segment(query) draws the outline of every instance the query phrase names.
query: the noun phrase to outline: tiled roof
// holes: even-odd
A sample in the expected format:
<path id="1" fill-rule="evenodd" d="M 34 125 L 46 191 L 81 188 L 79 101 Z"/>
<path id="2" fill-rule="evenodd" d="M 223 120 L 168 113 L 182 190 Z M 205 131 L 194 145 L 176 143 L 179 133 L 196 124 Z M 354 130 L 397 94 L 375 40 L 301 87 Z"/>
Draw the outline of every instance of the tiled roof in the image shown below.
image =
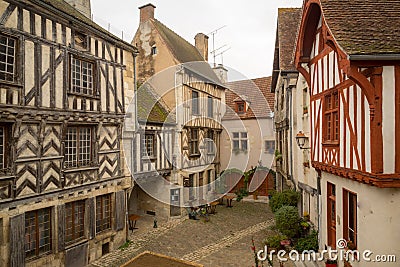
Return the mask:
<path id="1" fill-rule="evenodd" d="M 180 63 L 184 63 L 196 61 L 204 61 L 199 51 L 191 44 L 183 38 L 156 19 L 154 19 L 154 24 L 160 34 L 173 54 Z"/>
<path id="2" fill-rule="evenodd" d="M 219 85 L 220 87 L 224 87 L 218 77 L 207 62 L 206 63 L 197 48 L 191 44 L 179 35 L 162 23 L 156 19 L 152 19 L 153 22 L 157 30 L 160 34 L 162 38 L 166 43 L 168 47 L 174 56 L 180 63 L 184 63 L 185 67 L 198 74 L 199 74 L 205 78 L 204 82 L 208 82 Z"/>
<path id="3" fill-rule="evenodd" d="M 49 8 L 53 8 L 62 13 L 66 16 L 75 19 L 100 32 L 105 35 L 122 44 L 126 47 L 129 47 L 136 50 L 132 45 L 126 42 L 114 35 L 109 32 L 105 29 L 100 26 L 84 15 L 69 4 L 63 0 L 21 0 L 17 1 L 30 5 L 35 4 L 43 7 L 51 12 Z"/>
<path id="4" fill-rule="evenodd" d="M 278 8 L 278 17 L 276 37 L 275 51 L 273 67 L 272 86 L 271 91 L 274 92 L 280 71 L 296 71 L 294 63 L 294 57 L 296 44 L 296 40 L 297 34 L 301 20 L 302 10 L 301 8 Z"/>
<path id="5" fill-rule="evenodd" d="M 168 111 L 167 107 L 163 104 L 162 100 L 148 84 L 146 84 L 138 88 L 137 101 L 138 116 L 138 120 L 143 122 L 158 123 L 175 123 L 175 117 Z"/>
<path id="6" fill-rule="evenodd" d="M 227 84 L 228 89 L 225 96 L 226 97 L 227 111 L 222 120 L 250 119 L 270 117 L 274 109 L 274 94 L 270 92 L 271 81 L 271 77 L 266 77 L 250 80 L 243 80 L 239 81 L 231 82 Z M 242 99 L 248 102 L 249 108 L 246 113 L 240 115 L 235 113 L 236 105 L 236 101 Z"/>
<path id="7" fill-rule="evenodd" d="M 325 20 L 335 39 L 346 53 L 350 55 L 363 54 L 387 54 L 400 53 L 400 0 L 394 0 L 377 1 L 369 0 L 320 0 Z"/>
<path id="8" fill-rule="evenodd" d="M 163 267 L 167 266 L 172 267 L 203 267 L 203 265 L 195 263 L 188 262 L 183 260 L 174 258 L 167 256 L 146 251 L 131 260 L 127 263 L 121 266 L 122 267 Z"/>
<path id="9" fill-rule="evenodd" d="M 277 25 L 279 51 L 278 58 L 275 57 L 275 60 L 279 60 L 279 66 L 280 70 L 287 71 L 291 71 L 296 70 L 294 63 L 294 52 L 296 45 L 296 37 L 299 25 L 301 21 L 301 14 L 302 16 L 301 8 L 279 8 L 278 13 L 278 27 Z"/>

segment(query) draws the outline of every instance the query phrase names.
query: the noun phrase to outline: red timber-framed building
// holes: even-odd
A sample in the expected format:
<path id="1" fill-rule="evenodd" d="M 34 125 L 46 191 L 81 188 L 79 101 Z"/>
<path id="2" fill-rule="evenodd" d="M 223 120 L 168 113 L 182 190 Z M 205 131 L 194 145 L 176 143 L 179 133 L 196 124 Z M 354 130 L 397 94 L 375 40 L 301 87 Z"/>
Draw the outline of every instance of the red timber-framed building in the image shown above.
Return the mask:
<path id="1" fill-rule="evenodd" d="M 311 134 L 310 143 L 312 166 L 320 173 L 321 211 L 321 225 L 320 229 L 321 245 L 335 247 L 336 240 L 342 238 L 352 241 L 360 251 L 368 249 L 376 254 L 381 253 L 400 255 L 400 250 L 395 240 L 399 240 L 400 233 L 397 229 L 400 223 L 400 59 L 400 33 L 397 29 L 400 24 L 400 1 L 385 1 L 375 2 L 362 0 L 305 0 L 303 8 L 303 14 L 296 47 L 295 62 L 297 69 L 304 77 L 310 89 Z M 376 263 L 361 262 L 352 266 L 377 266 Z M 393 266 L 386 262 L 384 266 Z"/>

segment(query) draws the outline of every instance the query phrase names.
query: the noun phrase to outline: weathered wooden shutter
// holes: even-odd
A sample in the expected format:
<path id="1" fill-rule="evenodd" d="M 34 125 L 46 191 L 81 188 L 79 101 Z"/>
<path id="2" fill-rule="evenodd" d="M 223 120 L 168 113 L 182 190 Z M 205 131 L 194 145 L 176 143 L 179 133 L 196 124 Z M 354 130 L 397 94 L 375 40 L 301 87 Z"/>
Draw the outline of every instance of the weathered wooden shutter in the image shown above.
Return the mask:
<path id="1" fill-rule="evenodd" d="M 24 247 L 25 243 L 24 244 L 25 236 L 25 214 L 21 214 L 10 218 L 10 267 L 20 267 L 25 266 L 25 251 Z"/>
<path id="2" fill-rule="evenodd" d="M 65 247 L 65 205 L 63 204 L 64 205 L 60 205 L 57 207 L 57 211 L 58 229 L 58 251 L 60 252 L 64 251 Z"/>
<path id="3" fill-rule="evenodd" d="M 123 191 L 118 191 L 120 192 L 116 192 L 115 211 L 115 230 L 118 231 L 123 230 L 125 225 L 125 216 L 126 212 L 125 197 L 125 192 Z"/>
<path id="4" fill-rule="evenodd" d="M 89 239 L 93 239 L 95 237 L 96 229 L 96 223 L 95 204 L 95 198 L 90 198 L 86 200 L 86 221 L 88 225 L 88 233 L 89 231 L 88 237 Z"/>

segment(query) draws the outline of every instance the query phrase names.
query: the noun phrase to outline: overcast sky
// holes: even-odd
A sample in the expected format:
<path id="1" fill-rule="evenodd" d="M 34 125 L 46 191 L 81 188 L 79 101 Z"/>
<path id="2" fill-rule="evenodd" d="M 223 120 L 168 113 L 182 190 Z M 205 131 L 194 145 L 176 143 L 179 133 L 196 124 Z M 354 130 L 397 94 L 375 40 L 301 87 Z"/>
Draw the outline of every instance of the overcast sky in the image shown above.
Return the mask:
<path id="1" fill-rule="evenodd" d="M 112 25 L 109 30 L 121 37 L 121 32 L 124 31 L 124 39 L 130 43 L 139 25 L 139 7 L 148 3 L 156 5 L 155 17 L 188 41 L 194 44 L 194 36 L 199 32 L 207 34 L 225 25 L 215 36 L 215 49 L 227 45 L 220 52 L 230 47 L 231 49 L 223 55 L 223 64 L 236 70 L 249 78 L 257 78 L 271 75 L 272 71 L 274 47 L 276 30 L 277 8 L 282 7 L 301 7 L 303 0 L 253 0 L 249 1 L 227 0 L 214 1 L 210 0 L 195 1 L 191 0 L 138 0 L 134 1 L 120 0 L 92 0 L 92 11 L 95 21 L 104 27 L 108 28 L 108 24 Z M 222 63 L 222 59 L 219 55 L 216 64 Z M 210 35 L 210 52 L 212 49 L 212 39 Z M 214 63 L 211 54 L 209 62 Z"/>

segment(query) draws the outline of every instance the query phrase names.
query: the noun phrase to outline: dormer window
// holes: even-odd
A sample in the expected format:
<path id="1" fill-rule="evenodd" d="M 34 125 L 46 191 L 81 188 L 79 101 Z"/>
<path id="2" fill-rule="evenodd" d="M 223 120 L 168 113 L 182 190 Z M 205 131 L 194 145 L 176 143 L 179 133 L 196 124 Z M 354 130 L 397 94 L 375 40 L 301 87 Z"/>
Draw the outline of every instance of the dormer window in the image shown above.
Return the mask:
<path id="1" fill-rule="evenodd" d="M 151 55 L 156 55 L 158 51 L 157 52 L 157 47 L 155 46 L 154 45 L 151 49 Z"/>
<path id="2" fill-rule="evenodd" d="M 238 114 L 242 114 L 246 112 L 246 105 L 245 101 L 238 101 L 240 102 L 236 102 L 236 111 Z"/>

